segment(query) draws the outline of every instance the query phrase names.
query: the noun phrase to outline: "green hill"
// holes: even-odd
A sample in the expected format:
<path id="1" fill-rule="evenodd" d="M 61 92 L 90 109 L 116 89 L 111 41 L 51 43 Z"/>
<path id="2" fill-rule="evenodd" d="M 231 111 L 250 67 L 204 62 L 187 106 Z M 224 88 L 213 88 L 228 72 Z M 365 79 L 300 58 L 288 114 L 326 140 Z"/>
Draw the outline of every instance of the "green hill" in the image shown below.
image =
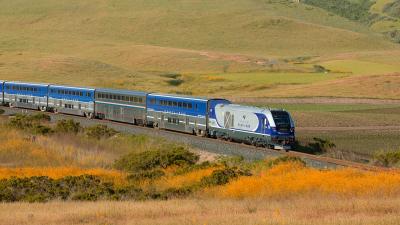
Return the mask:
<path id="1" fill-rule="evenodd" d="M 160 91 L 211 94 L 214 90 L 240 88 L 233 78 L 225 76 L 230 73 L 243 73 L 247 76 L 251 86 L 252 76 L 247 72 L 268 73 L 270 77 L 275 73 L 284 74 L 289 72 L 288 78 L 282 77 L 272 84 L 258 83 L 257 90 L 283 83 L 289 85 L 294 72 L 302 76 L 313 71 L 312 66 L 318 61 L 314 61 L 309 65 L 304 65 L 305 61 L 320 57 L 328 57 L 348 53 L 380 52 L 399 49 L 398 45 L 390 42 L 380 35 L 371 31 L 367 25 L 349 19 L 318 7 L 281 0 L 170 0 L 93 0 L 89 1 L 75 0 L 37 0 L 33 1 L 23 0 L 8 1 L 0 0 L 0 78 L 99 86 L 130 88 Z M 178 73 L 184 84 L 171 87 L 170 77 L 164 74 Z M 330 78 L 304 79 L 315 81 L 336 79 L 338 75 Z M 199 83 L 212 87 L 210 92 L 204 91 Z M 227 80 L 233 82 L 227 87 L 223 81 Z M 217 75 L 222 73 L 226 74 L 222 79 Z M 251 92 L 250 88 L 242 90 Z"/>

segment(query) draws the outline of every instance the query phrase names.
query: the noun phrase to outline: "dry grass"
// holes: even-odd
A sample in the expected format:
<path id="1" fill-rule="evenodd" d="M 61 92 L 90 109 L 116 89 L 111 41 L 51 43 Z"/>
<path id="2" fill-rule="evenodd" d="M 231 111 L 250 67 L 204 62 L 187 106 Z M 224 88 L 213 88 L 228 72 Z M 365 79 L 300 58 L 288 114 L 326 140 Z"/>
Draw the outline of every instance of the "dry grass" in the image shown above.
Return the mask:
<path id="1" fill-rule="evenodd" d="M 242 177 L 224 186 L 219 186 L 206 191 L 213 196 L 227 198 L 245 198 L 243 197 L 258 198 L 262 197 L 268 198 L 316 195 L 317 194 L 323 195 L 348 196 L 398 196 L 400 193 L 400 172 L 396 171 L 388 172 L 384 171 L 378 172 L 368 172 L 351 169 L 330 170 L 324 171 L 306 167 L 299 163 L 285 163 L 273 167 L 273 168 L 262 171 L 257 175 L 249 177 Z"/>
<path id="2" fill-rule="evenodd" d="M 222 200 L 200 199 L 161 201 L 131 202 L 54 202 L 42 204 L 14 203 L 0 204 L 0 224 L 7 225 L 30 225 L 55 224 L 59 225 L 70 224 L 85 224 L 89 225 L 100 224 L 111 224 L 115 225 L 126 224 L 233 224 L 339 224 L 363 225 L 397 224 L 400 219 L 400 198 L 369 197 L 363 198 L 339 198 L 315 196 L 311 198 L 277 199 L 266 200 L 262 199 L 242 200 Z"/>

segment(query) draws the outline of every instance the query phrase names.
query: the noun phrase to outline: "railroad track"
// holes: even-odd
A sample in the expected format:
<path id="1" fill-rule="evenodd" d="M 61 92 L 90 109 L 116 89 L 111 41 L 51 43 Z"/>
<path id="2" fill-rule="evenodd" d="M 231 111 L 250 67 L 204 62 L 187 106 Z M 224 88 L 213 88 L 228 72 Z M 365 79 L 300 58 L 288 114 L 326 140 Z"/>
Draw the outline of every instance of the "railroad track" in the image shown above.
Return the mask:
<path id="1" fill-rule="evenodd" d="M 371 171 L 388 170 L 388 169 L 354 162 L 309 154 L 300 152 L 292 151 L 287 152 L 283 151 L 279 151 L 237 143 L 231 142 L 208 138 L 200 137 L 188 134 L 165 130 L 159 130 L 152 128 L 111 121 L 95 119 L 88 119 L 84 117 L 62 114 L 56 114 L 48 112 L 44 112 L 51 117 L 52 121 L 57 121 L 63 119 L 72 119 L 85 127 L 97 124 L 103 124 L 118 131 L 127 133 L 136 134 L 156 135 L 172 141 L 183 143 L 198 149 L 218 154 L 237 156 L 241 156 L 249 160 L 254 160 L 272 157 L 284 156 L 285 155 L 299 157 L 305 161 L 308 166 L 323 169 L 332 169 L 348 167 Z M 11 115 L 17 113 L 21 113 L 28 114 L 37 113 L 38 111 L 28 109 L 12 108 L 0 106 L 5 112 L 4 115 Z"/>

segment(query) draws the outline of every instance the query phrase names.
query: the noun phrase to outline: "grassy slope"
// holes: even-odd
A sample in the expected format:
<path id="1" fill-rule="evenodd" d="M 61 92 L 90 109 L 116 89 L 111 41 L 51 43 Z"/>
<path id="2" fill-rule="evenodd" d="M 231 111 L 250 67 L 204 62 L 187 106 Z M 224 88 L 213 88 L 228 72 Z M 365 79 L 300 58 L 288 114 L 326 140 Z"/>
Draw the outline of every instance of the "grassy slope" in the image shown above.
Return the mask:
<path id="1" fill-rule="evenodd" d="M 241 88 L 243 92 L 238 95 L 269 96 L 283 84 L 290 88 L 295 88 L 300 84 L 313 84 L 342 78 L 341 74 L 325 78 L 308 78 L 319 76 L 305 73 L 312 65 L 301 66 L 283 62 L 278 59 L 312 55 L 328 57 L 346 52 L 381 52 L 398 49 L 395 45 L 368 31 L 366 27 L 326 12 L 318 8 L 284 2 L 256 0 L 252 1 L 239 0 L 229 1 L 225 0 L 217 1 L 123 1 L 99 0 L 89 2 L 85 1 L 61 1 L 39 0 L 33 4 L 25 0 L 16 1 L 0 1 L 0 75 L 2 79 L 11 79 L 137 89 L 173 92 L 186 92 L 196 94 L 212 94 L 222 86 L 222 90 L 226 89 L 225 94 L 230 95 L 233 89 Z M 184 85 L 177 87 L 168 86 L 166 79 L 158 74 L 172 71 L 184 73 Z M 196 74 L 218 74 L 227 72 L 222 79 L 228 83 L 200 77 Z M 375 71 L 382 72 L 381 68 L 386 65 L 388 59 L 384 59 Z M 267 71 L 265 76 L 247 71 Z M 290 96 L 301 95 L 300 91 L 288 92 Z M 230 76 L 233 71 L 243 73 Z M 320 90 L 312 95 L 322 95 Z M 330 95 L 338 95 L 335 89 Z M 244 76 L 247 82 L 242 84 Z M 272 69 L 276 73 L 269 73 Z"/>

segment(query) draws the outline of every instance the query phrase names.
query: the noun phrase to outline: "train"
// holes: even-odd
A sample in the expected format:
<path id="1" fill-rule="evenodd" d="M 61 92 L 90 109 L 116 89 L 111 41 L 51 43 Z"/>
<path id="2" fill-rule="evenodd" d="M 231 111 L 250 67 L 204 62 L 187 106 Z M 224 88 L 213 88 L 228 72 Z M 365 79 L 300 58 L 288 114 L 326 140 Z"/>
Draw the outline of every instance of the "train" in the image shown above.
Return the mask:
<path id="1" fill-rule="evenodd" d="M 136 125 L 187 133 L 199 136 L 220 139 L 248 144 L 260 147 L 283 150 L 291 150 L 295 142 L 295 123 L 288 111 L 281 109 L 262 108 L 235 104 L 224 98 L 208 98 L 138 91 L 100 88 L 79 87 L 38 83 L 31 83 L 16 81 L 0 81 L 1 104 L 9 107 L 24 108 L 50 112 L 67 114 L 126 123 Z"/>

